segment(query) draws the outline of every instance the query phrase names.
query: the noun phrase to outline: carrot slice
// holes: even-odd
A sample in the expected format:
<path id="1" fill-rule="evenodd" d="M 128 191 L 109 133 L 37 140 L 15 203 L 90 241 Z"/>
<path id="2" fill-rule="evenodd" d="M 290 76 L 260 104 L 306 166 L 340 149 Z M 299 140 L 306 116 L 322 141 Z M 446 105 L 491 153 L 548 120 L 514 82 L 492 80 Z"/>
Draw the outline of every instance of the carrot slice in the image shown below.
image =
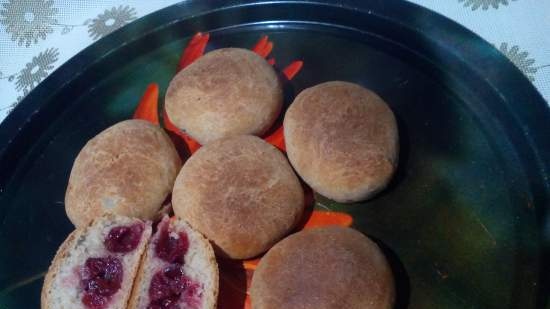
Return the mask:
<path id="1" fill-rule="evenodd" d="M 148 121 L 156 125 L 159 125 L 158 106 L 159 88 L 156 83 L 150 83 L 147 87 L 143 95 L 140 100 L 138 105 L 133 115 L 133 119 L 140 119 Z"/>
<path id="2" fill-rule="evenodd" d="M 252 49 L 254 52 L 263 57 L 265 57 L 262 55 L 265 48 L 268 43 L 268 37 L 267 35 L 263 35 L 260 39 L 255 45 Z"/>
<path id="3" fill-rule="evenodd" d="M 191 154 L 192 154 L 198 150 L 201 146 L 198 142 L 183 132 L 176 126 L 171 122 L 165 110 L 163 112 L 163 117 L 164 125 L 165 129 L 173 133 L 179 137 L 184 141 L 188 148 Z"/>
<path id="4" fill-rule="evenodd" d="M 255 258 L 257 259 L 244 260 L 243 263 L 244 268 L 248 270 L 254 270 L 256 269 L 258 264 L 260 260 L 260 258 Z"/>
<path id="5" fill-rule="evenodd" d="M 263 35 L 260 39 L 252 49 L 252 51 L 253 51 L 262 57 L 265 58 L 270 54 L 273 48 L 274 44 L 273 42 L 269 41 L 269 39 L 267 35 Z"/>
<path id="6" fill-rule="evenodd" d="M 267 35 L 263 35 L 251 50 L 257 53 L 258 53 L 264 48 L 268 41 L 268 37 Z"/>
<path id="7" fill-rule="evenodd" d="M 349 214 L 340 212 L 324 211 L 313 211 L 311 215 L 305 224 L 304 229 L 326 226 L 336 225 L 344 227 L 348 227 L 352 225 L 353 219 Z"/>
<path id="8" fill-rule="evenodd" d="M 286 152 L 285 142 L 284 137 L 284 130 L 282 125 L 280 125 L 273 133 L 263 139 L 266 141 L 279 149 L 284 152 Z"/>
<path id="9" fill-rule="evenodd" d="M 278 148 L 284 152 L 286 152 L 286 149 L 284 137 L 284 130 L 282 124 L 272 133 L 268 136 L 264 138 L 264 140 Z M 292 80 L 301 69 L 303 66 L 303 61 L 295 61 L 290 64 L 284 69 L 283 68 L 283 73 L 288 80 Z M 272 57 L 268 62 L 273 59 L 273 65 L 275 61 Z"/>
<path id="10" fill-rule="evenodd" d="M 250 309 L 252 308 L 250 294 L 249 296 L 248 292 L 245 300 L 244 309 Z"/>
<path id="11" fill-rule="evenodd" d="M 292 80 L 295 76 L 301 69 L 303 65 L 303 61 L 293 61 L 293 62 L 283 69 L 283 73 L 287 78 L 288 80 Z"/>
<path id="12" fill-rule="evenodd" d="M 273 42 L 269 41 L 266 45 L 262 51 L 261 56 L 264 58 L 266 58 L 271 52 L 274 46 Z"/>
<path id="13" fill-rule="evenodd" d="M 204 51 L 209 40 L 209 33 L 205 33 L 197 32 L 193 37 L 184 50 L 179 62 L 178 67 L 178 72 L 199 58 L 204 54 Z"/>

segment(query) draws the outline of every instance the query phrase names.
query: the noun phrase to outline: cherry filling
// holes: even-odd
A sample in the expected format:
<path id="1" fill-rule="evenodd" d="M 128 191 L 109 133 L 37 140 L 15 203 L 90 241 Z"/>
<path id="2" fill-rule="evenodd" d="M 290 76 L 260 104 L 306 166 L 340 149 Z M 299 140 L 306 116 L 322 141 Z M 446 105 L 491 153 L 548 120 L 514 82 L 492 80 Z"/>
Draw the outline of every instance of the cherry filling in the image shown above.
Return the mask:
<path id="1" fill-rule="evenodd" d="M 189 241 L 186 233 L 169 232 L 169 225 L 166 219 L 159 225 L 158 237 L 155 243 L 155 253 L 158 258 L 168 263 L 165 267 L 154 274 L 151 280 L 148 293 L 150 298 L 148 309 L 180 309 L 182 302 L 193 308 L 198 308 L 200 303 L 200 286 L 185 275 L 183 269 L 184 257 L 189 248 Z"/>
<path id="2" fill-rule="evenodd" d="M 144 228 L 143 223 L 137 223 L 130 226 L 118 226 L 111 229 L 105 239 L 104 242 L 105 247 L 111 252 L 118 253 L 127 253 L 132 251 L 136 249 L 141 239 Z"/>
<path id="3" fill-rule="evenodd" d="M 85 263 L 80 272 L 81 281 L 80 284 L 84 291 L 82 301 L 87 307 L 95 309 L 103 308 L 114 294 L 120 289 L 123 276 L 123 267 L 121 261 L 115 257 L 107 256 L 109 257 L 97 258 L 88 258 Z"/>
<path id="4" fill-rule="evenodd" d="M 155 252 L 158 257 L 163 260 L 170 263 L 182 263 L 185 255 L 189 247 L 189 244 L 186 233 L 179 233 L 169 232 L 167 225 L 161 229 L 159 237 L 157 240 L 155 248 Z"/>
<path id="5" fill-rule="evenodd" d="M 181 264 L 174 263 L 157 272 L 153 277 L 149 289 L 150 303 L 147 309 L 180 309 L 180 300 L 183 299 L 184 301 L 194 303 L 198 295 L 199 290 L 199 286 L 184 275 Z"/>

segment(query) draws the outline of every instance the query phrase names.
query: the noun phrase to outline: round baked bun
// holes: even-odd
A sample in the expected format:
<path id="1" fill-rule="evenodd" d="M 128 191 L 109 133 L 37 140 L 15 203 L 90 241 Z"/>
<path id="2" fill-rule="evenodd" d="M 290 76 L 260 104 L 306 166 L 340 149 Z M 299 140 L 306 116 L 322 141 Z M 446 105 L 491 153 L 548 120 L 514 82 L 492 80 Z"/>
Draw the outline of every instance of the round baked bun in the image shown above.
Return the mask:
<path id="1" fill-rule="evenodd" d="M 285 157 L 279 150 L 256 136 L 237 136 L 212 142 L 198 150 L 183 166 L 176 180 L 172 196 L 173 208 L 176 216 L 183 218 L 193 227 L 213 242 L 218 254 L 235 259 L 243 259 L 253 257 L 264 252 L 291 231 L 302 215 L 304 204 L 303 190 L 299 181 Z"/>
<path id="2" fill-rule="evenodd" d="M 393 274 L 386 259 L 377 245 L 355 229 L 332 226 L 301 231 L 286 238 L 274 246 L 261 260 L 253 275 L 250 294 L 253 309 L 299 308 L 304 309 L 389 309 L 393 308 L 395 296 Z"/>
<path id="3" fill-rule="evenodd" d="M 389 107 L 381 98 L 371 91 L 353 83 L 337 81 L 320 84 L 302 91 L 295 99 L 287 111 L 284 120 L 284 134 L 288 158 L 298 174 L 316 191 L 329 198 L 339 202 L 353 202 L 368 199 L 381 190 L 387 185 L 397 166 L 398 160 L 398 132 L 395 118 Z"/>
<path id="4" fill-rule="evenodd" d="M 221 48 L 206 54 L 177 74 L 170 83 L 165 98 L 165 106 L 168 116 L 173 123 L 203 145 L 220 138 L 244 134 L 260 135 L 266 132 L 272 125 L 280 113 L 283 101 L 282 85 L 274 69 L 260 56 L 249 50 L 237 48 Z"/>
<path id="5" fill-rule="evenodd" d="M 108 212 L 143 219 L 152 219 L 172 189 L 174 181 L 181 166 L 181 161 L 175 148 L 170 139 L 161 128 L 143 120 L 127 120 L 116 124 L 108 128 L 90 140 L 79 153 L 73 165 L 69 180 L 65 198 L 65 206 L 68 217 L 75 226 L 79 227 L 87 225 L 92 219 Z"/>

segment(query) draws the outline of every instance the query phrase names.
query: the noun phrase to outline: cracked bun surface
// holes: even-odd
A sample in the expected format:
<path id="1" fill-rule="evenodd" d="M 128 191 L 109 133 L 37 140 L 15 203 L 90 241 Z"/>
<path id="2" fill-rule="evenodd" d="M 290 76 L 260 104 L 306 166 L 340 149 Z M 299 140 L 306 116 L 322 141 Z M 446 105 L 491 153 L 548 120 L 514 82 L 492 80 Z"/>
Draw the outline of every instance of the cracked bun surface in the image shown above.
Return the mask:
<path id="1" fill-rule="evenodd" d="M 349 82 L 334 81 L 320 84 L 302 91 L 295 99 L 286 112 L 284 120 L 284 132 L 287 155 L 296 172 L 316 191 L 329 198 L 339 202 L 353 202 L 368 199 L 386 187 L 396 169 L 398 161 L 398 133 L 396 121 L 392 111 L 380 97 L 370 90 Z"/>
<path id="2" fill-rule="evenodd" d="M 244 134 L 261 135 L 270 128 L 280 113 L 283 102 L 283 95 L 282 84 L 275 71 L 262 57 L 249 50 L 238 48 L 223 48 L 209 52 L 178 73 L 171 81 L 165 97 L 165 106 L 167 114 L 173 123 L 203 145 L 217 139 Z"/>
<path id="3" fill-rule="evenodd" d="M 286 238 L 274 246 L 261 260 L 253 276 L 251 286 L 251 301 L 253 309 L 276 309 L 280 308 L 297 309 L 389 309 L 393 308 L 395 295 L 393 274 L 385 257 L 377 245 L 360 232 L 350 228 L 332 226 L 301 231 Z"/>
<path id="4" fill-rule="evenodd" d="M 243 259 L 253 257 L 268 250 L 274 244 L 288 234 L 301 218 L 304 205 L 304 194 L 300 182 L 285 157 L 278 149 L 255 136 L 243 135 L 215 141 L 199 149 L 183 166 L 175 182 L 172 198 L 172 203 L 176 216 L 184 218 L 196 229 L 213 242 L 218 254 L 235 259 Z"/>
<path id="5" fill-rule="evenodd" d="M 70 221 L 77 227 L 85 226 L 93 219 L 107 212 L 143 219 L 152 219 L 172 189 L 174 181 L 181 166 L 181 161 L 175 148 L 167 134 L 159 127 L 143 120 L 126 120 L 109 127 L 87 142 L 78 155 L 74 162 L 71 172 L 65 197 L 65 208 Z"/>

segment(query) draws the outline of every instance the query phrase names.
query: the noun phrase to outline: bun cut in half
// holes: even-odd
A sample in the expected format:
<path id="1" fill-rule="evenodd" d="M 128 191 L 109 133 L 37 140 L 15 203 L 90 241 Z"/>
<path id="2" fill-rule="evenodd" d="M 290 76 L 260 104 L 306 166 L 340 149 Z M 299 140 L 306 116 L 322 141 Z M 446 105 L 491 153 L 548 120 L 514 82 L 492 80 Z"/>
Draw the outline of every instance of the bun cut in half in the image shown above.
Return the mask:
<path id="1" fill-rule="evenodd" d="M 111 214 L 107 214 L 97 218 L 88 226 L 82 227 L 72 232 L 60 247 L 46 275 L 42 291 L 41 304 L 41 309 L 125 309 L 130 295 L 134 279 L 140 265 L 141 258 L 151 234 L 151 223 L 139 220 Z"/>
<path id="2" fill-rule="evenodd" d="M 170 219 L 166 215 L 158 225 L 156 233 L 152 236 L 137 276 L 132 295 L 127 309 L 145 309 L 168 308 L 191 309 L 216 309 L 219 282 L 218 267 L 211 244 L 202 235 L 195 231 L 183 220 L 174 218 Z"/>

